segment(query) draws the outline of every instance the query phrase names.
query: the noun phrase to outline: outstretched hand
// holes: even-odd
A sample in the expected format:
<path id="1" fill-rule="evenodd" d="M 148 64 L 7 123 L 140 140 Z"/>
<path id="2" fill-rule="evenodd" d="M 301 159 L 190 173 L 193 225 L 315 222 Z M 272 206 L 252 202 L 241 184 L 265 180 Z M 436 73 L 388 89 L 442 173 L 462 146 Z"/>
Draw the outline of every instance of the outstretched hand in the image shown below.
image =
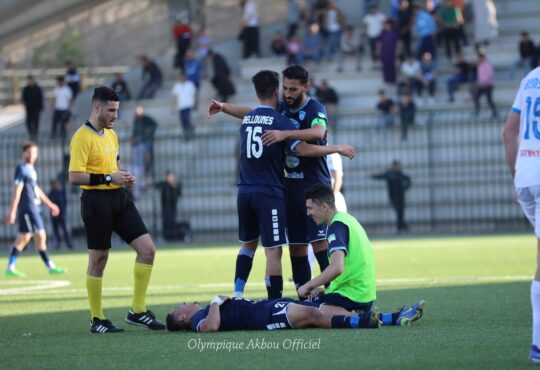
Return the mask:
<path id="1" fill-rule="evenodd" d="M 213 99 L 209 105 L 208 105 L 206 113 L 206 117 L 210 120 L 211 116 L 223 111 L 223 107 L 224 103 L 214 100 Z"/>
<path id="2" fill-rule="evenodd" d="M 349 145 L 339 145 L 339 149 L 338 153 L 352 160 L 353 159 L 355 158 L 356 152 L 355 148 L 353 146 Z"/>

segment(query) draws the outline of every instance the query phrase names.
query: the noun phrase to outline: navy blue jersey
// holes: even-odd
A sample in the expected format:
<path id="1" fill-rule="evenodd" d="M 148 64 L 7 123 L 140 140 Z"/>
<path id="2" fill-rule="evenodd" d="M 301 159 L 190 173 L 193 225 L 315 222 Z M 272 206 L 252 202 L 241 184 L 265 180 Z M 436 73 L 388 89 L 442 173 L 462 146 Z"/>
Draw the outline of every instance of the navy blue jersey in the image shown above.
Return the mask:
<path id="1" fill-rule="evenodd" d="M 224 302 L 219 308 L 220 312 L 220 331 L 241 330 L 265 330 L 271 314 L 272 306 L 272 302 L 278 300 L 263 300 L 255 301 L 239 298 L 234 298 Z M 195 313 L 191 320 L 191 329 L 194 331 L 199 331 L 199 327 L 201 323 L 207 316 L 210 308 L 210 304 Z"/>
<path id="2" fill-rule="evenodd" d="M 37 174 L 34 166 L 24 162 L 22 162 L 15 168 L 14 181 L 16 186 L 23 185 L 23 188 L 18 206 L 18 208 L 26 210 L 30 209 L 34 209 L 41 204 L 41 201 L 37 194 L 36 187 L 37 189 Z"/>
<path id="3" fill-rule="evenodd" d="M 334 221 L 336 222 L 331 223 L 328 229 L 327 235 L 329 235 L 328 242 L 329 242 L 328 251 L 328 257 L 334 252 L 338 250 L 342 250 L 347 256 L 349 241 L 349 231 L 348 226 L 343 223 L 339 221 Z"/>
<path id="4" fill-rule="evenodd" d="M 266 146 L 262 145 L 262 134 L 267 130 L 293 130 L 298 129 L 298 123 L 284 116 L 270 106 L 260 106 L 245 116 L 239 129 L 241 150 L 240 155 L 240 177 L 238 185 L 239 194 L 258 192 L 283 197 L 285 186 L 284 176 L 285 150 L 293 151 L 299 141 L 291 140 Z"/>
<path id="5" fill-rule="evenodd" d="M 326 157 L 299 157 L 295 152 L 287 152 L 285 167 L 285 182 L 288 190 L 303 190 L 312 185 L 319 183 L 331 184 L 331 178 L 326 161 Z M 327 124 L 327 117 L 325 109 L 323 105 L 309 96 L 306 102 L 301 108 L 292 111 L 284 102 L 280 102 L 278 109 L 282 114 L 298 122 L 301 129 L 308 129 L 316 125 L 322 125 L 326 130 Z M 326 134 L 323 139 L 308 143 L 322 146 L 327 145 Z"/>

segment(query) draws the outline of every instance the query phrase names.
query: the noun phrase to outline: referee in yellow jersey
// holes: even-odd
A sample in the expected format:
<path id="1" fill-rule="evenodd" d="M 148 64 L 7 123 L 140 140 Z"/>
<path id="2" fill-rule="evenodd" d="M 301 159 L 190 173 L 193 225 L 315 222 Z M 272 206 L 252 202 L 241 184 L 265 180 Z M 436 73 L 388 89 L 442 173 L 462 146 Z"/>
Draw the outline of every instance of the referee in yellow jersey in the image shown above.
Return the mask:
<path id="1" fill-rule="evenodd" d="M 95 88 L 92 100 L 92 112 L 89 120 L 77 130 L 70 143 L 70 151 L 69 180 L 71 184 L 80 185 L 83 190 L 81 198 L 81 214 L 85 227 L 89 257 L 86 284 L 91 314 L 90 332 L 95 333 L 104 333 L 123 332 L 124 330 L 113 325 L 105 316 L 102 309 L 102 276 L 107 263 L 113 231 L 134 249 L 137 254 L 134 269 L 134 290 L 132 304 L 125 319 L 127 323 L 155 330 L 165 330 L 165 325 L 157 320 L 154 314 L 146 308 L 145 301 L 147 289 L 151 275 L 156 248 L 139 213 L 124 186 L 132 187 L 137 179 L 128 172 L 120 169 L 119 162 L 119 142 L 113 127 L 118 116 L 119 98 L 115 91 L 105 86 Z"/>

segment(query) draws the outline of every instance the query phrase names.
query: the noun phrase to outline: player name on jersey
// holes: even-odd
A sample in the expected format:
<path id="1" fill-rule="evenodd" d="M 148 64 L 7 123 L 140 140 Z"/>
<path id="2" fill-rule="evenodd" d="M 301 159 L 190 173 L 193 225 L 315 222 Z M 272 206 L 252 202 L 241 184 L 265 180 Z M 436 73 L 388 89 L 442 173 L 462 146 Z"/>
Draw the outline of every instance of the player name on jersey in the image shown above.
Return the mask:
<path id="1" fill-rule="evenodd" d="M 255 124 L 272 125 L 274 121 L 274 117 L 270 116 L 254 115 L 248 115 L 243 119 L 242 124 Z"/>

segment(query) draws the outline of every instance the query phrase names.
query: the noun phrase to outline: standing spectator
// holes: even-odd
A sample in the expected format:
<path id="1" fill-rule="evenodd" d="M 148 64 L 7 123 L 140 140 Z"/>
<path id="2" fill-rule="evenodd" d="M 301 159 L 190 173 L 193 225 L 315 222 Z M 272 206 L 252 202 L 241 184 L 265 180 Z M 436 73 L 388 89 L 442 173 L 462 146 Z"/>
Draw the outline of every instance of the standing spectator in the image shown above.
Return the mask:
<path id="1" fill-rule="evenodd" d="M 415 91 L 420 95 L 422 80 L 421 65 L 419 61 L 415 59 L 412 55 L 408 55 L 407 59 L 401 64 L 400 71 L 400 80 L 398 84 L 398 95 L 402 95 L 404 91 L 410 93 Z"/>
<path id="2" fill-rule="evenodd" d="M 32 75 L 27 75 L 27 85 L 24 87 L 21 95 L 22 101 L 25 107 L 26 115 L 26 124 L 28 133 L 30 140 L 36 140 L 38 136 L 40 115 L 43 108 L 43 93 L 41 87 L 36 82 Z"/>
<path id="3" fill-rule="evenodd" d="M 399 106 L 400 121 L 401 131 L 401 141 L 407 141 L 408 131 L 409 128 L 414 125 L 415 120 L 416 108 L 413 98 L 412 94 L 410 92 L 406 92 L 402 97 Z"/>
<path id="4" fill-rule="evenodd" d="M 163 79 L 161 70 L 155 62 L 144 55 L 139 57 L 139 58 L 143 66 L 142 71 L 142 75 L 143 85 L 138 95 L 138 100 L 145 99 L 152 99 L 159 88 L 161 87 Z"/>
<path id="5" fill-rule="evenodd" d="M 399 161 L 394 160 L 390 169 L 382 173 L 373 175 L 372 179 L 384 180 L 387 182 L 387 186 L 389 198 L 392 207 L 396 213 L 396 226 L 398 232 L 403 232 L 408 230 L 404 215 L 405 211 L 405 192 L 410 188 L 411 184 L 410 178 L 401 171 L 401 165 Z"/>
<path id="6" fill-rule="evenodd" d="M 175 176 L 170 170 L 166 170 L 166 180 L 155 185 L 160 191 L 161 203 L 162 235 L 165 240 L 174 240 L 176 234 L 176 225 L 177 205 L 178 201 L 182 194 L 182 183 L 175 181 Z"/>
<path id="7" fill-rule="evenodd" d="M 457 60 L 454 66 L 454 72 L 452 76 L 447 80 L 448 100 L 450 102 L 454 102 L 454 93 L 460 84 L 468 82 L 470 78 L 469 74 L 471 66 L 470 63 L 466 61 L 462 53 L 461 52 L 457 54 Z"/>
<path id="8" fill-rule="evenodd" d="M 123 73 L 116 73 L 115 75 L 115 79 L 112 84 L 111 87 L 117 94 L 118 95 L 121 102 L 126 101 L 131 99 L 131 95 L 128 87 L 126 82 L 123 77 Z"/>
<path id="9" fill-rule="evenodd" d="M 185 73 L 180 72 L 177 82 L 174 84 L 171 92 L 172 96 L 172 110 L 178 112 L 186 141 L 189 141 L 194 135 L 194 128 L 191 122 L 191 111 L 195 105 L 196 87 L 192 81 L 186 79 Z"/>
<path id="10" fill-rule="evenodd" d="M 403 50 L 401 54 L 401 61 L 402 61 L 411 54 L 411 38 L 413 17 L 413 13 L 411 5 L 408 0 L 401 0 L 398 11 L 397 16 L 397 26 L 400 36 L 400 40 L 402 44 Z"/>
<path id="11" fill-rule="evenodd" d="M 274 56 L 278 57 L 284 55 L 286 52 L 286 41 L 281 31 L 277 31 L 272 38 L 270 44 L 270 48 Z"/>
<path id="12" fill-rule="evenodd" d="M 478 53 L 478 59 L 476 67 L 476 82 L 473 87 L 473 95 L 475 106 L 475 111 L 476 115 L 479 115 L 480 105 L 480 97 L 485 94 L 487 98 L 487 100 L 492 112 L 491 119 L 497 119 L 498 115 L 496 107 L 492 99 L 494 84 L 494 70 L 493 66 L 486 57 L 484 52 L 481 49 Z"/>
<path id="13" fill-rule="evenodd" d="M 302 50 L 302 60 L 304 61 L 309 59 L 314 60 L 317 64 L 320 63 L 322 56 L 322 37 L 320 32 L 320 28 L 319 24 L 314 22 L 310 25 L 309 30 L 304 37 L 304 40 Z"/>
<path id="14" fill-rule="evenodd" d="M 510 74 L 510 78 L 513 79 L 515 75 L 518 65 L 522 65 L 522 77 L 524 76 L 533 69 L 532 65 L 537 52 L 533 41 L 529 37 L 528 32 L 524 31 L 521 34 L 520 41 L 518 46 L 519 54 L 519 58 L 513 63 Z"/>
<path id="15" fill-rule="evenodd" d="M 235 88 L 233 84 L 230 79 L 230 69 L 225 59 L 221 54 L 217 53 L 210 49 L 209 51 L 209 55 L 212 60 L 214 75 L 211 80 L 212 84 L 217 91 L 218 98 L 225 103 L 228 99 L 228 98 L 236 93 Z"/>
<path id="16" fill-rule="evenodd" d="M 378 94 L 379 96 L 379 101 L 377 105 L 378 115 L 378 119 L 377 130 L 379 131 L 389 129 L 393 124 L 393 116 L 394 104 L 393 100 L 386 95 L 384 90 L 380 90 Z"/>
<path id="17" fill-rule="evenodd" d="M 193 104 L 193 109 L 197 110 L 201 75 L 202 69 L 202 65 L 200 61 L 196 59 L 192 50 L 188 49 L 186 53 L 185 59 L 184 70 L 186 78 L 194 84 L 196 88 L 194 106 Z"/>
<path id="18" fill-rule="evenodd" d="M 139 199 L 141 191 L 144 187 L 144 181 L 143 176 L 153 172 L 153 148 L 155 131 L 157 130 L 157 123 L 153 118 L 145 114 L 144 109 L 141 105 L 136 105 L 131 139 L 132 149 L 132 158 L 133 174 L 138 180 L 134 187 L 133 192 L 135 199 Z"/>
<path id="19" fill-rule="evenodd" d="M 60 211 L 57 205 L 50 200 L 38 185 L 37 180 L 37 174 L 34 165 L 38 157 L 38 146 L 33 142 L 27 142 L 22 149 L 22 162 L 16 167 L 10 208 L 5 218 L 6 224 L 14 224 L 17 219 L 18 223 L 18 233 L 10 251 L 8 266 L 4 274 L 5 277 L 25 277 L 26 275 L 15 268 L 17 257 L 24 249 L 33 237 L 36 248 L 50 274 L 62 274 L 66 272 L 66 269 L 56 266 L 49 257 L 46 244 L 46 234 L 41 213 L 41 206 L 42 202 L 49 208 L 53 216 L 57 216 Z"/>
<path id="20" fill-rule="evenodd" d="M 463 16 L 460 9 L 454 5 L 454 0 L 445 0 L 444 5 L 439 8 L 438 13 L 438 18 L 442 25 L 441 36 L 445 40 L 446 54 L 448 60 L 452 59 L 451 43 L 455 47 L 456 54 L 461 52 L 460 38 L 459 27 L 464 23 Z"/>
<path id="21" fill-rule="evenodd" d="M 316 95 L 317 99 L 321 104 L 325 105 L 328 118 L 329 129 L 335 129 L 335 120 L 336 116 L 337 106 L 339 102 L 339 97 L 337 93 L 333 88 L 329 86 L 327 80 L 323 79 L 320 84 L 316 89 Z"/>
<path id="22" fill-rule="evenodd" d="M 287 35 L 287 39 L 291 39 L 291 36 L 295 35 L 299 25 L 301 18 L 301 8 L 298 0 L 288 0 L 287 5 L 287 20 L 288 26 Z"/>
<path id="23" fill-rule="evenodd" d="M 396 81 L 396 53 L 400 54 L 399 36 L 398 32 L 394 28 L 393 21 L 389 20 L 385 20 L 383 30 L 380 36 L 379 46 L 380 50 L 379 54 L 381 59 L 383 70 L 383 79 L 386 84 L 394 84 Z"/>
<path id="24" fill-rule="evenodd" d="M 55 101 L 54 106 L 53 120 L 52 124 L 51 139 L 56 137 L 57 128 L 59 128 L 60 133 L 62 138 L 66 138 L 66 127 L 70 117 L 70 108 L 71 110 L 73 96 L 72 91 L 69 87 L 65 85 L 65 80 L 64 76 L 59 76 L 56 78 L 57 82 L 57 87 L 53 91 Z"/>
<path id="25" fill-rule="evenodd" d="M 343 66 L 346 56 L 355 56 L 356 62 L 356 71 L 361 71 L 362 65 L 362 59 L 363 49 L 361 35 L 352 25 L 347 25 L 341 35 L 340 40 L 340 52 L 338 55 L 338 63 L 337 72 L 343 72 Z"/>
<path id="26" fill-rule="evenodd" d="M 73 95 L 72 100 L 74 101 L 80 91 L 81 77 L 73 63 L 70 60 L 65 62 L 66 71 L 65 80 L 68 86 L 71 90 Z"/>
<path id="27" fill-rule="evenodd" d="M 383 13 L 379 12 L 377 6 L 371 6 L 368 14 L 364 16 L 363 21 L 364 31 L 367 36 L 369 41 L 370 53 L 372 60 L 374 69 L 376 66 L 377 59 L 376 51 L 376 47 L 383 29 L 383 24 L 386 19 L 386 17 Z"/>
<path id="28" fill-rule="evenodd" d="M 432 15 L 418 5 L 414 5 L 415 23 L 415 31 L 418 37 L 418 45 L 416 53 L 417 59 L 420 59 L 425 53 L 429 53 L 436 60 L 436 42 L 435 42 L 437 30 L 436 23 Z"/>
<path id="29" fill-rule="evenodd" d="M 287 65 L 303 64 L 302 45 L 301 41 L 297 35 L 292 35 L 287 43 L 286 49 L 287 57 Z"/>
<path id="30" fill-rule="evenodd" d="M 345 18 L 343 14 L 334 4 L 333 0 L 329 0 L 325 13 L 325 28 L 327 40 L 326 51 L 326 59 L 330 61 L 333 60 L 333 57 L 336 50 L 339 49 L 341 32 L 342 32 L 342 26 Z"/>
<path id="31" fill-rule="evenodd" d="M 242 29 L 239 37 L 243 44 L 243 58 L 245 59 L 254 56 L 256 57 L 260 55 L 259 48 L 259 38 L 258 15 L 256 3 L 252 0 L 240 0 L 240 5 L 243 10 L 243 16 Z"/>
<path id="32" fill-rule="evenodd" d="M 429 93 L 428 104 L 433 105 L 435 101 L 434 100 L 436 89 L 436 85 L 437 69 L 435 61 L 433 59 L 431 54 L 426 52 L 422 55 L 421 70 L 421 82 L 419 90 L 419 96 L 422 96 L 423 91 L 426 87 Z"/>
<path id="33" fill-rule="evenodd" d="M 48 195 L 49 199 L 59 207 L 60 212 L 57 216 L 52 215 L 52 220 L 55 249 L 60 249 L 62 239 L 60 233 L 62 232 L 67 248 L 73 249 L 73 245 L 71 240 L 70 233 L 67 226 L 67 200 L 65 192 L 58 180 L 52 180 L 50 183 L 51 189 Z"/>
<path id="34" fill-rule="evenodd" d="M 337 153 L 335 153 L 327 156 L 327 163 L 331 178 L 332 184 L 332 189 L 334 194 L 336 210 L 339 212 L 347 212 L 347 208 L 346 201 L 342 193 L 343 179 L 343 166 L 341 156 Z"/>
<path id="35" fill-rule="evenodd" d="M 488 45 L 490 41 L 498 36 L 498 24 L 495 4 L 494 4 L 493 0 L 472 0 L 474 20 L 474 31 L 476 47 Z"/>
<path id="36" fill-rule="evenodd" d="M 200 61 L 202 66 L 202 75 L 205 79 L 207 75 L 207 69 L 208 69 L 207 65 L 208 53 L 211 47 L 212 40 L 208 33 L 206 29 L 202 29 L 199 33 L 197 40 L 197 57 Z"/>
<path id="37" fill-rule="evenodd" d="M 180 20 L 175 20 L 172 30 L 173 35 L 176 45 L 177 50 L 174 59 L 174 68 L 184 69 L 184 59 L 187 51 L 190 47 L 193 34 L 192 29 L 189 23 L 187 15 L 183 13 Z"/>

